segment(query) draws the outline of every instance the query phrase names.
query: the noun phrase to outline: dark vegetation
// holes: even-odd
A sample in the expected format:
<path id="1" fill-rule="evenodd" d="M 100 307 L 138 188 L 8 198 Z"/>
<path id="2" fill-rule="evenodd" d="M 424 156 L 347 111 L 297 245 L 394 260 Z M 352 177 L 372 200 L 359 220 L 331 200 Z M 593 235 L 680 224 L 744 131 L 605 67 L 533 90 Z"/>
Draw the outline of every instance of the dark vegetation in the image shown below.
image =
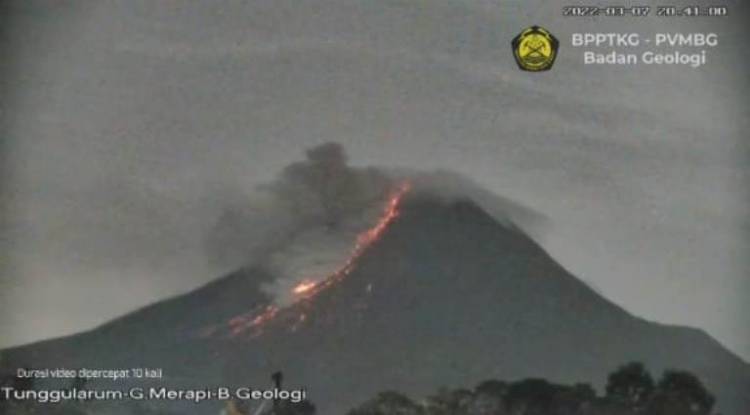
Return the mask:
<path id="1" fill-rule="evenodd" d="M 490 380 L 481 383 L 472 389 L 444 389 L 422 401 L 416 401 L 400 393 L 393 391 L 383 392 L 350 411 L 347 415 L 636 415 L 711 415 L 715 399 L 698 378 L 689 372 L 673 370 L 665 371 L 657 382 L 641 363 L 630 363 L 619 368 L 609 375 L 604 395 L 600 397 L 589 384 L 564 385 L 553 383 L 543 379 L 526 379 L 514 382 Z"/>

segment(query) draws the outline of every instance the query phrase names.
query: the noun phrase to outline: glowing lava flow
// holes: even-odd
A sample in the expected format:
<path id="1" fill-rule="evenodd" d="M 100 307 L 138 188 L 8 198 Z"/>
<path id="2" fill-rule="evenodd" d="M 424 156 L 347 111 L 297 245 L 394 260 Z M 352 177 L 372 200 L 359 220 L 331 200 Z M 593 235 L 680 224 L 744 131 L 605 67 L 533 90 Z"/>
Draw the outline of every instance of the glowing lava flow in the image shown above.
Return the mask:
<path id="1" fill-rule="evenodd" d="M 356 260 L 360 257 L 367 247 L 380 238 L 383 233 L 388 226 L 399 214 L 398 207 L 405 194 L 412 188 L 409 182 L 403 182 L 395 191 L 388 200 L 382 215 L 376 224 L 371 228 L 363 232 L 357 236 L 355 247 L 344 265 L 326 279 L 316 284 L 312 287 L 307 287 L 303 290 L 304 298 L 309 298 L 346 277 L 351 271 Z M 300 284 L 294 289 L 300 288 Z"/>
<path id="2" fill-rule="evenodd" d="M 347 261 L 335 272 L 327 278 L 319 282 L 309 281 L 304 281 L 294 287 L 291 292 L 297 297 L 297 302 L 304 299 L 310 299 L 326 288 L 340 281 L 350 273 L 356 261 L 371 244 L 379 239 L 387 227 L 399 214 L 399 205 L 404 196 L 411 188 L 410 182 L 402 182 L 390 197 L 377 223 L 357 236 L 356 243 Z M 282 309 L 272 304 L 259 312 L 251 312 L 234 318 L 229 321 L 229 326 L 232 338 L 248 330 L 253 330 L 253 336 L 259 335 L 264 324 L 274 319 Z M 304 322 L 306 318 L 306 314 L 301 314 L 293 327 L 295 330 L 298 324 Z"/>
<path id="3" fill-rule="evenodd" d="M 292 292 L 295 294 L 299 295 L 304 294 L 308 292 L 314 288 L 317 284 L 315 281 L 309 281 L 305 280 L 300 283 L 293 288 Z"/>
<path id="4" fill-rule="evenodd" d="M 275 317 L 281 309 L 273 305 L 269 305 L 259 313 L 252 312 L 232 318 L 228 323 L 230 329 L 230 333 L 232 337 L 239 335 L 249 329 L 258 328 Z"/>

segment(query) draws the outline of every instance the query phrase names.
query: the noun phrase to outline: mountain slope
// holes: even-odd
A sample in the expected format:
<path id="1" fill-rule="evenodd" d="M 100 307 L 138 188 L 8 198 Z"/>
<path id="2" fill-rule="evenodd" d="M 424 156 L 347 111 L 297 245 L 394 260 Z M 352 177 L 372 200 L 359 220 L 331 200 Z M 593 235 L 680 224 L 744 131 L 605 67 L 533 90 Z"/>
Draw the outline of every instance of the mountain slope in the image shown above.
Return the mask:
<path id="1" fill-rule="evenodd" d="M 671 367 L 686 369 L 698 374 L 715 394 L 724 413 L 738 415 L 749 411 L 750 367 L 699 330 L 654 324 L 635 317 L 598 295 L 562 268 L 520 230 L 500 224 L 469 200 L 449 200 L 422 194 L 407 198 L 389 227 L 354 261 L 344 278 L 276 314 L 261 325 L 233 335 L 229 320 L 248 311 L 251 318 L 264 310 L 270 300 L 258 289 L 261 283 L 272 278 L 260 269 L 242 270 L 194 292 L 135 312 L 89 333 L 5 351 L 4 367 L 27 365 L 61 367 L 163 367 L 166 377 L 161 383 L 201 386 L 224 384 L 267 385 L 270 372 L 284 370 L 290 386 L 304 386 L 322 413 L 340 413 L 382 389 L 394 389 L 421 395 L 442 386 L 462 386 L 492 377 L 507 379 L 536 376 L 562 381 L 591 381 L 600 386 L 610 370 L 627 361 L 640 360 L 656 372 Z"/>

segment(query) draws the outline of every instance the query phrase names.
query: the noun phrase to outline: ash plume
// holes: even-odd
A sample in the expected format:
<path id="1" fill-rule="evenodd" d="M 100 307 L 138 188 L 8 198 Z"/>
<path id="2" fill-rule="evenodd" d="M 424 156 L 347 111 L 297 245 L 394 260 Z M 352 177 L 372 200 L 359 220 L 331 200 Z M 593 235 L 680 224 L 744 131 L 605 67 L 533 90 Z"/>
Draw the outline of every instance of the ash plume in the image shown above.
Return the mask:
<path id="1" fill-rule="evenodd" d="M 264 289 L 277 305 L 286 305 L 294 301 L 294 287 L 300 284 L 320 282 L 340 268 L 350 256 L 360 234 L 377 222 L 390 193 L 399 183 L 407 181 L 412 184 L 413 192 L 425 192 L 446 198 L 468 198 L 473 200 L 502 222 L 510 226 L 517 226 L 536 236 L 547 219 L 530 209 L 508 199 L 493 195 L 459 174 L 446 171 L 425 173 L 401 169 L 389 169 L 350 166 L 341 144 L 330 142 L 306 150 L 306 159 L 287 166 L 275 180 L 258 188 L 244 204 L 238 203 L 226 207 L 206 239 L 207 250 L 212 261 L 228 269 L 244 266 L 256 266 L 264 268 L 277 278 L 271 283 L 265 285 Z"/>

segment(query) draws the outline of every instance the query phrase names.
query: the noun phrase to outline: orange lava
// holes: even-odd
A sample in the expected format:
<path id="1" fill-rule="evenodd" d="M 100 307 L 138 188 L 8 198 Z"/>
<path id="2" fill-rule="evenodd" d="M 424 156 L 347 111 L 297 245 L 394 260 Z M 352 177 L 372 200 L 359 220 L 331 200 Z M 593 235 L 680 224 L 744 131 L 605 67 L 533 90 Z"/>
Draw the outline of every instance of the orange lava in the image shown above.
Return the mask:
<path id="1" fill-rule="evenodd" d="M 233 318 L 228 322 L 232 337 L 238 335 L 250 329 L 256 329 L 254 334 L 257 335 L 261 333 L 257 330 L 260 326 L 274 318 L 279 311 L 279 308 L 273 305 L 268 305 L 260 314 L 249 313 L 249 315 L 244 315 Z"/>
<path id="2" fill-rule="evenodd" d="M 317 283 L 313 281 L 308 281 L 306 280 L 301 282 L 297 285 L 292 290 L 294 294 L 301 295 L 306 293 L 312 290 L 317 284 Z"/>
<path id="3" fill-rule="evenodd" d="M 389 200 L 383 214 L 377 224 L 373 227 L 359 235 L 357 239 L 357 246 L 355 246 L 355 255 L 374 241 L 378 239 L 389 224 L 397 217 L 399 204 L 404 195 L 410 188 L 410 184 L 405 181 L 397 190 L 393 196 Z"/>
<path id="4" fill-rule="evenodd" d="M 292 292 L 299 297 L 297 301 L 312 298 L 320 292 L 341 280 L 349 274 L 353 268 L 355 261 L 362 255 L 366 248 L 379 239 L 387 227 L 399 214 L 398 207 L 403 197 L 412 188 L 409 182 L 403 182 L 396 189 L 390 197 L 378 222 L 373 226 L 357 236 L 356 243 L 347 261 L 335 272 L 327 278 L 319 282 L 309 281 L 303 281 L 293 288 Z M 269 305 L 260 313 L 252 312 L 233 318 L 228 323 L 232 338 L 248 330 L 252 330 L 252 335 L 257 337 L 262 331 L 262 325 L 275 318 L 281 310 L 277 306 Z M 307 319 L 306 314 L 301 314 L 292 328 L 294 332 L 300 324 L 304 323 Z"/>
<path id="5" fill-rule="evenodd" d="M 403 182 L 390 197 L 380 218 L 374 226 L 358 235 L 355 246 L 351 254 L 343 266 L 328 278 L 316 284 L 314 292 L 310 296 L 314 295 L 344 278 L 350 273 L 355 262 L 371 244 L 379 239 L 387 227 L 399 214 L 398 207 L 405 194 L 412 188 L 410 182 Z"/>

